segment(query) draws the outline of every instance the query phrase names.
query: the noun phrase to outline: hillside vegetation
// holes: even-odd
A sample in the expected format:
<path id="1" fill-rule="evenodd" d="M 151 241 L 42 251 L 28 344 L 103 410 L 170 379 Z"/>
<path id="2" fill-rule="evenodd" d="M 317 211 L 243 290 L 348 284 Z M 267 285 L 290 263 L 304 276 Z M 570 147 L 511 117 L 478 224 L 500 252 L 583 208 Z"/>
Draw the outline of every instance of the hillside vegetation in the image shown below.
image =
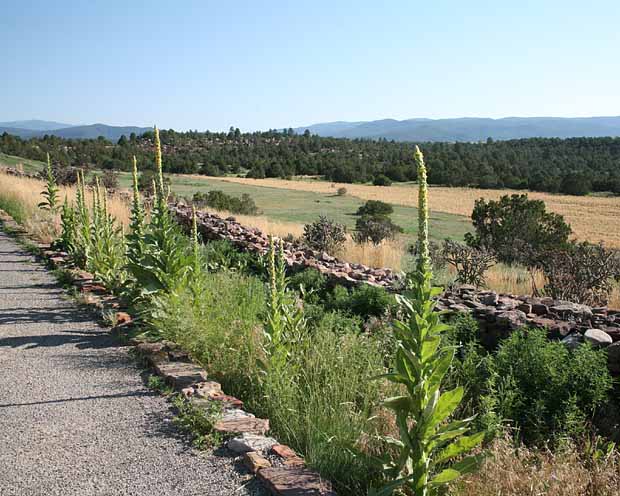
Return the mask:
<path id="1" fill-rule="evenodd" d="M 451 482 L 444 494 L 549 494 L 618 495 L 620 467 L 617 451 L 603 429 L 615 420 L 597 417 L 597 413 L 612 414 L 619 409 L 605 351 L 584 344 L 573 350 L 549 338 L 544 330 L 513 331 L 494 349 L 484 348 L 477 322 L 469 316 L 446 320 L 433 310 L 439 289 L 432 287 L 426 184 L 422 172 L 417 206 L 420 254 L 399 297 L 367 284 L 352 288 L 330 284 L 326 277 L 313 268 L 294 274 L 287 271 L 279 242 L 273 240 L 267 257 L 237 251 L 223 240 L 200 245 L 195 213 L 189 238 L 173 220 L 168 209 L 164 178 L 159 167 L 154 198 L 143 204 L 138 188 L 138 174 L 134 172 L 132 206 L 96 185 L 88 190 L 81 175 L 77 188 L 58 188 L 48 163 L 47 182 L 5 175 L 0 182 L 0 207 L 19 217 L 21 223 L 66 251 L 75 267 L 87 270 L 139 318 L 145 337 L 177 341 L 214 377 L 258 415 L 269 417 L 272 434 L 304 455 L 309 466 L 334 482 L 339 495 L 395 494 L 392 489 L 399 486 L 406 495 L 429 494 L 414 488 L 430 489 Z M 156 162 L 161 168 L 162 154 L 157 145 Z M 490 455 L 483 460 L 481 449 Z M 465 456 L 473 447 L 473 457 Z"/>
<path id="2" fill-rule="evenodd" d="M 165 172 L 202 174 L 216 176 L 232 174 L 258 178 L 270 177 L 285 178 L 297 175 L 319 175 L 328 180 L 347 183 L 373 181 L 384 185 L 391 181 L 415 180 L 416 170 L 413 160 L 413 143 L 325 138 L 307 133 L 298 136 L 293 130 L 245 133 L 233 128 L 227 133 L 161 131 L 162 147 L 169 158 Z M 510 188 L 583 195 L 592 191 L 620 193 L 620 138 L 588 138 L 554 139 L 533 138 L 507 141 L 488 140 L 484 143 L 422 143 L 421 148 L 429 157 L 429 184 L 486 188 Z M 48 151 L 55 161 L 68 165 L 101 167 L 109 169 L 126 170 L 132 156 L 136 154 L 140 168 L 154 168 L 149 152 L 153 145 L 153 134 L 149 131 L 139 136 L 133 133 L 113 143 L 102 137 L 94 140 L 66 140 L 55 135 L 24 140 L 4 132 L 0 137 L 0 152 L 42 161 Z"/>

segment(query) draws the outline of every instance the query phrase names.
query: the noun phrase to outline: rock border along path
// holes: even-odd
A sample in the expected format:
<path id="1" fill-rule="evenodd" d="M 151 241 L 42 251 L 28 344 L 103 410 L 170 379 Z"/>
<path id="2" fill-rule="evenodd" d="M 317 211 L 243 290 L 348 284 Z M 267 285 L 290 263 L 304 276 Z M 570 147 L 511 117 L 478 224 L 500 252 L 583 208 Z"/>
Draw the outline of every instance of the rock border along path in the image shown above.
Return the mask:
<path id="1" fill-rule="evenodd" d="M 208 454 L 194 450 L 171 423 L 172 412 L 166 400 L 145 387 L 140 370 L 130 355 L 128 347 L 119 347 L 116 338 L 94 321 L 89 312 L 77 309 L 51 275 L 6 234 L 0 231 L 0 458 L 0 496 L 55 495 L 260 495 L 263 491 L 248 471 L 237 469 L 240 460 L 224 448 Z"/>

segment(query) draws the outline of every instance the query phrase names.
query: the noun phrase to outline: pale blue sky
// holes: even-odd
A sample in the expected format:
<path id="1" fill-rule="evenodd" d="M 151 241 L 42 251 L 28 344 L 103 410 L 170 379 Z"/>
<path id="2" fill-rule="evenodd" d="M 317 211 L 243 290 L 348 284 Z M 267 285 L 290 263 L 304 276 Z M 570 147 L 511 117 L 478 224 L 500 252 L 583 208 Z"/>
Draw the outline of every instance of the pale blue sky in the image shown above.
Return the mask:
<path id="1" fill-rule="evenodd" d="M 620 1 L 414 1 L 230 1 L 22 1 L 4 1 L 0 7 L 0 57 L 3 76 L 0 85 L 0 121 L 35 118 L 65 122 L 149 125 L 180 129 L 226 129 L 232 125 L 248 130 L 305 125 L 336 120 L 367 120 L 384 118 L 620 115 Z"/>

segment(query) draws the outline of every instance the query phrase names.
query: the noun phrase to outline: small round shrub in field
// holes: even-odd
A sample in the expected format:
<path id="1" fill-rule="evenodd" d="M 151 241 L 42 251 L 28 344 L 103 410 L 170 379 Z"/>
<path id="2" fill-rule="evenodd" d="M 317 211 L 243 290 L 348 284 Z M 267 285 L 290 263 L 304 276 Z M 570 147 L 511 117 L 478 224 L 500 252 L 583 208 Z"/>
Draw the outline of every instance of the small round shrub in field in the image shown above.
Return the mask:
<path id="1" fill-rule="evenodd" d="M 373 185 L 378 186 L 391 186 L 392 184 L 392 180 L 388 177 L 382 174 L 378 174 L 373 180 Z"/>
<path id="2" fill-rule="evenodd" d="M 381 201 L 375 200 L 368 200 L 365 204 L 359 207 L 355 215 L 362 216 L 369 216 L 373 217 L 380 216 L 390 216 L 393 212 L 393 207 L 389 204 Z"/>
<path id="3" fill-rule="evenodd" d="M 340 187 L 339 189 L 338 187 L 337 194 L 339 196 L 345 196 L 347 192 L 347 189 L 344 187 Z"/>
<path id="4" fill-rule="evenodd" d="M 311 248 L 331 254 L 336 254 L 341 250 L 346 240 L 346 227 L 324 216 L 320 216 L 318 220 L 312 223 L 304 225 L 303 241 Z"/>
<path id="5" fill-rule="evenodd" d="M 357 243 L 362 244 L 367 242 L 371 242 L 376 245 L 380 244 L 382 241 L 392 239 L 396 236 L 396 234 L 403 231 L 401 227 L 393 223 L 389 217 L 383 216 L 363 216 L 356 220 L 356 231 L 353 238 Z"/>

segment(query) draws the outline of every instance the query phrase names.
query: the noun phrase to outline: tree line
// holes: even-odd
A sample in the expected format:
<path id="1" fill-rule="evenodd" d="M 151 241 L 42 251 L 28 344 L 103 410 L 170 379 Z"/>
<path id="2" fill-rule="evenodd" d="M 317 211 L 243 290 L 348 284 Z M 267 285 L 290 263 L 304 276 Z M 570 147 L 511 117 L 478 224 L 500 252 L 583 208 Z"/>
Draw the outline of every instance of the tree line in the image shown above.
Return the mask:
<path id="1" fill-rule="evenodd" d="M 378 140 L 319 137 L 308 132 L 297 134 L 292 130 L 243 133 L 237 128 L 231 128 L 229 132 L 161 131 L 162 146 L 167 157 L 165 168 L 167 172 L 213 175 L 242 174 L 255 178 L 274 177 L 289 178 L 295 175 L 317 175 L 336 182 L 372 182 L 386 184 L 385 177 L 392 181 L 410 181 L 416 178 L 413 143 Z M 620 138 L 535 138 L 501 141 L 488 140 L 480 143 L 424 143 L 419 146 L 428 157 L 428 182 L 436 185 L 523 189 L 581 195 L 599 191 L 620 194 Z M 114 170 L 129 170 L 132 155 L 136 155 L 140 169 L 152 169 L 153 132 L 122 137 L 115 144 L 103 138 L 84 140 L 71 140 L 48 135 L 25 140 L 5 133 L 0 136 L 0 152 L 43 161 L 49 152 L 53 162 L 85 168 L 93 167 Z"/>

